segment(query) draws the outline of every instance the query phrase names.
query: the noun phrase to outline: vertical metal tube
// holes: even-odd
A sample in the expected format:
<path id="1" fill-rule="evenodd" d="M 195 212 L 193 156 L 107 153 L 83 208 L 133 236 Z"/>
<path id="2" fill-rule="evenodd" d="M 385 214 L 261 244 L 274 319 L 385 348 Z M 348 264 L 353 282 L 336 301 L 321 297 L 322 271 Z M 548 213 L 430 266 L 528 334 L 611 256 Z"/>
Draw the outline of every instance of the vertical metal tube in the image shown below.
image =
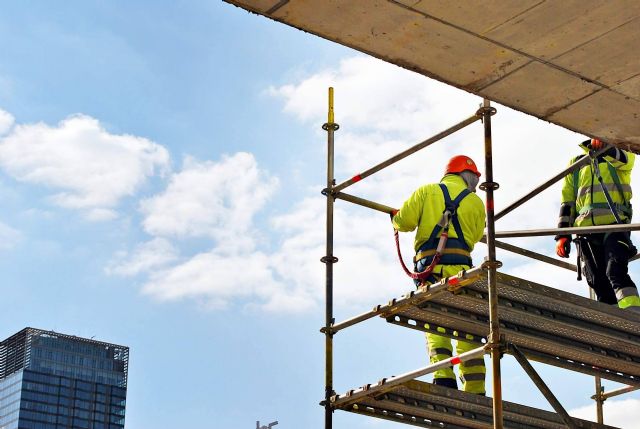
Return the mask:
<path id="1" fill-rule="evenodd" d="M 603 396 L 603 389 L 601 381 L 601 377 L 597 376 L 595 378 L 595 390 L 594 400 L 596 401 L 596 405 L 597 423 L 604 424 L 603 407 L 604 400 Z M 596 300 L 595 291 L 589 287 L 590 297 L 592 300 Z"/>
<path id="2" fill-rule="evenodd" d="M 328 146 L 327 155 L 327 183 L 325 192 L 327 197 L 326 216 L 326 255 L 321 261 L 325 263 L 326 269 L 326 291 L 325 338 L 326 361 L 325 364 L 325 429 L 332 429 L 332 410 L 330 404 L 330 399 L 333 394 L 333 340 L 330 328 L 333 323 L 333 264 L 338 261 L 333 255 L 333 221 L 334 203 L 333 188 L 335 184 L 334 175 L 334 132 L 338 128 L 334 121 L 333 98 L 333 88 L 329 87 L 329 96 L 328 121 L 323 127 L 327 132 L 327 140 Z"/>
<path id="3" fill-rule="evenodd" d="M 595 378 L 595 385 L 596 393 L 595 397 L 596 405 L 597 419 L 597 423 L 604 424 L 603 408 L 603 404 L 604 400 L 602 398 L 603 389 L 602 386 L 601 379 L 598 375 Z"/>
<path id="4" fill-rule="evenodd" d="M 490 107 L 489 99 L 484 99 L 482 110 L 483 114 L 485 153 L 485 169 L 486 181 L 481 188 L 486 191 L 487 237 L 488 257 L 486 263 L 488 270 L 489 310 L 490 326 L 489 343 L 487 347 L 491 350 L 493 395 L 493 407 L 494 429 L 503 429 L 503 424 L 501 377 L 500 357 L 501 353 L 501 345 L 499 329 L 498 308 L 496 281 L 496 273 L 497 263 L 496 258 L 495 233 L 494 190 L 499 187 L 493 180 L 492 143 L 491 126 L 491 114 L 496 111 Z"/>

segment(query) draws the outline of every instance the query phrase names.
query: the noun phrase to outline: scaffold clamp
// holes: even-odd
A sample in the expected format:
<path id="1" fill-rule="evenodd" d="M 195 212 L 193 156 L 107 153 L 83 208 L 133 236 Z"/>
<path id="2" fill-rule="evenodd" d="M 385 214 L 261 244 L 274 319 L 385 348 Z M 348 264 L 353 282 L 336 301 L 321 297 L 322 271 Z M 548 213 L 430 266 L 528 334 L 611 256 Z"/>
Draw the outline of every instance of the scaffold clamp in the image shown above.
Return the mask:
<path id="1" fill-rule="evenodd" d="M 495 261 L 491 261 L 485 258 L 485 259 L 481 266 L 482 269 L 489 269 L 493 268 L 498 269 L 502 267 L 503 266 L 502 262 L 497 260 Z"/>
<path id="2" fill-rule="evenodd" d="M 492 116 L 496 114 L 497 113 L 497 109 L 495 107 L 491 106 L 482 106 L 476 111 L 476 115 L 482 118 L 487 113 Z"/>
<path id="3" fill-rule="evenodd" d="M 326 131 L 337 131 L 339 128 L 339 124 L 335 123 L 325 123 L 322 125 L 322 129 Z"/>
<path id="4" fill-rule="evenodd" d="M 492 190 L 496 190 L 500 187 L 499 183 L 495 182 L 484 182 L 480 184 L 479 187 L 482 191 Z"/>
<path id="5" fill-rule="evenodd" d="M 324 188 L 321 192 L 322 195 L 325 196 L 333 196 L 335 200 L 335 198 L 334 191 L 333 191 L 328 188 Z M 334 183 L 335 185 L 335 180 Z"/>
<path id="6" fill-rule="evenodd" d="M 324 256 L 319 260 L 323 263 L 329 263 L 334 264 L 332 263 L 336 263 L 340 260 L 337 257 L 333 256 Z"/>

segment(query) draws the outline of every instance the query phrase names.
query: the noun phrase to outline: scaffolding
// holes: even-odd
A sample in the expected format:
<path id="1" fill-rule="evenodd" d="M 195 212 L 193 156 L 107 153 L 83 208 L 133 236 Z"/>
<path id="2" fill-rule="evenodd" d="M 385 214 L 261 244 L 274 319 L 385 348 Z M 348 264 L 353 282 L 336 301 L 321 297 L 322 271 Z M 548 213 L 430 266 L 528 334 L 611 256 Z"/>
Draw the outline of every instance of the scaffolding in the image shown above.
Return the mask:
<path id="1" fill-rule="evenodd" d="M 568 270 L 578 271 L 575 265 L 497 240 L 499 238 L 545 236 L 640 230 L 640 224 L 633 224 L 495 232 L 496 221 L 590 161 L 588 157 L 582 158 L 526 194 L 498 213 L 494 213 L 494 192 L 500 187 L 493 179 L 491 120 L 496 110 L 486 98 L 474 115 L 355 176 L 337 185 L 334 176 L 334 134 L 340 127 L 334 120 L 333 88 L 329 88 L 328 121 L 322 127 L 327 133 L 327 186 L 322 192 L 326 197 L 326 255 L 320 259 L 326 265 L 326 324 L 321 330 L 325 336 L 325 397 L 321 404 L 325 409 L 325 429 L 332 429 L 332 411 L 343 410 L 426 428 L 604 428 L 602 406 L 605 399 L 640 389 L 640 315 L 499 272 L 502 263 L 496 259 L 496 247 Z M 486 233 L 482 240 L 487 246 L 487 256 L 481 265 L 430 285 L 423 286 L 372 310 L 338 323 L 333 318 L 333 265 L 338 261 L 333 252 L 333 220 L 335 200 L 341 200 L 389 214 L 394 208 L 342 192 L 348 187 L 479 120 L 484 126 L 485 182 L 478 187 L 486 193 Z M 333 338 L 339 331 L 377 316 L 391 324 L 425 332 L 433 332 L 453 338 L 475 338 L 476 349 L 431 365 L 338 394 L 333 390 Z M 594 376 L 596 391 L 591 398 L 596 401 L 597 423 L 572 418 L 528 361 L 535 361 Z M 491 358 L 493 393 L 490 398 L 424 383 L 415 378 L 486 354 Z M 505 353 L 512 354 L 552 407 L 555 413 L 502 401 L 500 357 Z M 628 385 L 605 393 L 601 382 L 603 378 Z"/>

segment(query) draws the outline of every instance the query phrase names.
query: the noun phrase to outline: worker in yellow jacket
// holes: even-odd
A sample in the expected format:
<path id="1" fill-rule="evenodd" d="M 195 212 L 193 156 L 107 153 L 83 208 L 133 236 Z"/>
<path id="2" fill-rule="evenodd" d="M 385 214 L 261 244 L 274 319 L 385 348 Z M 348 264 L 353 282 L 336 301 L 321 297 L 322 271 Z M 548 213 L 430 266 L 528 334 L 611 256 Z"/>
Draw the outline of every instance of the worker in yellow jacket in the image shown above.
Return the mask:
<path id="1" fill-rule="evenodd" d="M 635 159 L 634 154 L 609 145 L 597 139 L 590 139 L 579 144 L 585 153 L 572 159 L 571 163 L 602 149 L 608 148 L 605 152 L 578 170 L 564 178 L 558 228 L 574 226 L 578 227 L 630 223 L 632 218 L 631 201 L 632 193 L 631 184 L 631 172 Z M 637 252 L 630 239 L 630 232 L 615 232 L 613 233 L 587 234 L 577 237 L 576 241 L 583 271 L 588 284 L 594 290 L 598 301 L 640 312 L 640 299 L 637 288 L 628 273 L 628 260 Z M 562 257 L 569 257 L 572 240 L 570 235 L 557 235 L 556 240 L 556 253 Z"/>
<path id="2" fill-rule="evenodd" d="M 434 283 L 445 277 L 455 275 L 462 270 L 471 268 L 472 262 L 470 253 L 478 241 L 482 238 L 485 225 L 485 212 L 483 202 L 475 193 L 480 174 L 473 160 L 465 155 L 457 155 L 449 161 L 445 170 L 445 174 L 440 183 L 428 184 L 417 189 L 392 218 L 393 225 L 396 230 L 405 232 L 417 229 L 414 245 L 416 253 L 414 260 L 416 272 L 423 272 L 431 265 L 442 229 L 438 224 L 442 225 L 445 211 L 449 211 L 450 219 L 449 237 L 440 259 L 434 267 L 431 275 L 426 279 L 426 283 Z M 463 383 L 463 390 L 470 393 L 485 394 L 485 367 L 483 358 L 466 361 L 460 364 L 460 377 Z M 426 333 L 431 364 L 452 357 L 453 353 L 451 339 L 439 335 Z M 454 388 L 458 388 L 452 366 L 434 373 L 434 384 Z M 458 340 L 456 348 L 458 354 L 477 348 L 478 346 L 468 342 Z"/>

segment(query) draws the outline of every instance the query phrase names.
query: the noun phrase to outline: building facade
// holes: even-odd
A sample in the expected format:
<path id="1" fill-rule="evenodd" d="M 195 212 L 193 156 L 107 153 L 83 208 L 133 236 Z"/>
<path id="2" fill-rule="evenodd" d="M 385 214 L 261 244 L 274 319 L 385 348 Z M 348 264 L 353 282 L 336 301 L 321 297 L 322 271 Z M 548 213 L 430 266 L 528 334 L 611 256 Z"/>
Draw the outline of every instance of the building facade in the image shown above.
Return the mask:
<path id="1" fill-rule="evenodd" d="M 0 343 L 0 429 L 124 429 L 129 350 L 127 347 L 31 328 L 26 328 Z"/>

